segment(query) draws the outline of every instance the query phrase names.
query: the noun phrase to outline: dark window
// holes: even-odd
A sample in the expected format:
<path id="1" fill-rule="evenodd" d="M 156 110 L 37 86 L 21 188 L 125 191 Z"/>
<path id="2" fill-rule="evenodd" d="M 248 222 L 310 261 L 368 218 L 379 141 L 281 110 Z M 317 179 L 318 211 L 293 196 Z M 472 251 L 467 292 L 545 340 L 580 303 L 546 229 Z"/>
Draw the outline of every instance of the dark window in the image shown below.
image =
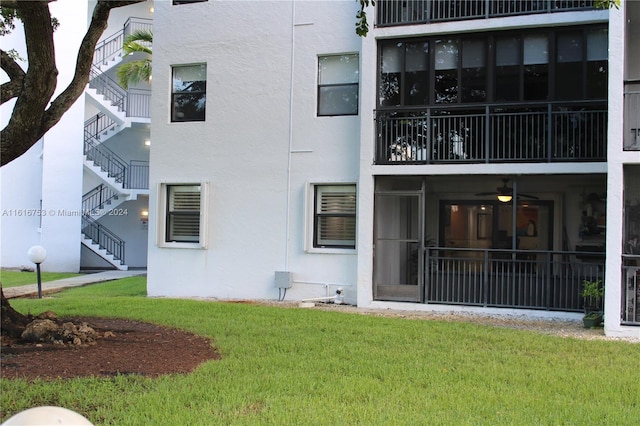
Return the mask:
<path id="1" fill-rule="evenodd" d="M 206 87 L 206 65 L 200 64 L 201 65 L 173 66 L 173 77 L 171 122 L 201 121 L 205 121 Z"/>
<path id="2" fill-rule="evenodd" d="M 318 74 L 318 116 L 351 115 L 358 115 L 359 67 L 358 55 L 352 54 L 347 55 L 335 55 L 319 57 Z"/>
<path id="3" fill-rule="evenodd" d="M 495 46 L 496 50 L 495 67 L 495 80 L 500 83 L 495 85 L 495 100 L 500 102 L 505 101 L 515 101 L 520 99 L 520 78 L 521 46 L 519 37 L 514 36 L 496 38 Z"/>
<path id="4" fill-rule="evenodd" d="M 397 106 L 401 105 L 401 97 L 400 90 L 402 82 L 402 77 L 401 72 L 403 68 L 404 48 L 404 43 L 398 42 L 387 42 L 381 45 L 380 60 L 379 103 L 382 106 Z M 426 79 L 422 82 L 425 86 L 425 92 L 429 82 L 428 77 L 428 72 L 421 75 Z M 405 82 L 403 87 L 416 85 L 415 81 Z M 425 103 L 428 100 L 425 96 Z"/>
<path id="5" fill-rule="evenodd" d="M 524 74 L 523 78 L 524 94 L 524 100 L 547 100 L 549 80 L 548 71 L 548 39 L 546 34 L 536 34 L 534 35 L 526 35 L 523 39 L 523 56 Z M 496 85 L 501 84 L 497 80 Z"/>
<path id="6" fill-rule="evenodd" d="M 556 43 L 556 68 L 555 91 L 557 99 L 573 99 L 580 98 L 582 94 L 584 77 L 582 72 L 583 68 L 584 54 L 584 50 L 582 32 L 578 31 L 568 31 L 557 34 Z"/>
<path id="7" fill-rule="evenodd" d="M 462 41 L 462 58 L 461 81 L 461 92 L 462 102 L 484 102 L 487 98 L 487 89 L 486 84 L 487 78 L 486 55 L 486 45 L 483 40 L 470 39 Z"/>
<path id="8" fill-rule="evenodd" d="M 425 42 L 419 43 L 406 43 L 405 68 L 405 89 L 404 98 L 407 105 L 423 105 L 429 102 L 429 43 Z"/>
<path id="9" fill-rule="evenodd" d="M 434 68 L 435 72 L 434 83 L 434 99 L 435 103 L 456 103 L 458 99 L 459 86 L 458 77 L 459 53 L 459 43 L 457 39 L 435 40 L 435 57 Z"/>
<path id="10" fill-rule="evenodd" d="M 569 30 L 538 30 L 526 32 L 503 32 L 495 34 L 481 34 L 456 38 L 435 37 L 401 40 L 387 40 L 379 42 L 378 107 L 391 107 L 470 103 L 492 103 L 559 100 L 607 99 L 607 29 L 601 26 L 591 26 Z"/>

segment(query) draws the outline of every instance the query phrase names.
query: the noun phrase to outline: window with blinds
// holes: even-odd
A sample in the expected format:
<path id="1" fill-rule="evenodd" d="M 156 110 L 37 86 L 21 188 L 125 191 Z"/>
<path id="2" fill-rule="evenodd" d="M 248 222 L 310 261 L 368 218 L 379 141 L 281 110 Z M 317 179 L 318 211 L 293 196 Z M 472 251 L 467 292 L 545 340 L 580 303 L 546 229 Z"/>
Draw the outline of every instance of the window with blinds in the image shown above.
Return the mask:
<path id="1" fill-rule="evenodd" d="M 355 248 L 356 224 L 356 185 L 316 185 L 314 195 L 314 231 L 313 246 L 319 248 Z"/>
<path id="2" fill-rule="evenodd" d="M 167 188 L 167 199 L 166 242 L 199 242 L 200 238 L 201 185 L 170 185 L 165 188 Z"/>

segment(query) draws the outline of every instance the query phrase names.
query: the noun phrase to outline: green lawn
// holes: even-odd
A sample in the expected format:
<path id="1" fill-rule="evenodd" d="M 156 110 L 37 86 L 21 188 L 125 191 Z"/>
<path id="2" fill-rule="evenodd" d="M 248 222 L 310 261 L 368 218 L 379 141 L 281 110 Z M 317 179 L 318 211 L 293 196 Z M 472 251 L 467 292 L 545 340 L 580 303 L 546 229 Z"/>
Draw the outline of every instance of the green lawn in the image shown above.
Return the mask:
<path id="1" fill-rule="evenodd" d="M 24 299 L 11 301 L 18 310 L 34 313 L 51 309 L 61 315 L 117 316 L 152 322 L 185 329 L 210 338 L 221 353 L 223 359 L 205 363 L 193 373 L 150 379 L 134 376 L 30 382 L 0 379 L 2 419 L 27 408 L 40 405 L 60 405 L 77 411 L 96 424 L 138 425 L 204 425 L 227 424 L 250 425 L 465 425 L 469 424 L 544 425 L 636 425 L 640 415 L 640 345 L 619 341 L 586 341 L 468 323 L 381 317 L 331 311 L 190 300 L 145 299 L 145 277 L 136 277 L 64 291 L 45 299 Z"/>
<path id="2" fill-rule="evenodd" d="M 36 272 L 25 272 L 17 270 L 12 270 L 0 269 L 0 281 L 5 288 L 13 287 L 37 283 L 37 276 Z M 73 273 L 45 272 L 41 272 L 41 282 L 47 282 L 76 276 L 84 274 Z"/>

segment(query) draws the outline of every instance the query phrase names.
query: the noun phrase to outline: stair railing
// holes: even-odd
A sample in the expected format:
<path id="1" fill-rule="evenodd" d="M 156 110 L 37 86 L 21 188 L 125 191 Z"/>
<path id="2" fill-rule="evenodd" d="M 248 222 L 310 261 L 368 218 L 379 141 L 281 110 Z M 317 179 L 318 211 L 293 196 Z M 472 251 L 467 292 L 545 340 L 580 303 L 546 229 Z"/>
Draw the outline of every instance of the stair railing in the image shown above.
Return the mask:
<path id="1" fill-rule="evenodd" d="M 111 201 L 116 200 L 120 194 L 108 185 L 100 184 L 82 196 L 82 207 L 83 213 L 92 216 L 99 215 L 99 211 L 104 209 L 106 205 L 111 203 Z"/>
<path id="2" fill-rule="evenodd" d="M 127 163 L 111 150 L 103 146 L 100 146 L 99 141 L 88 133 L 85 128 L 84 154 L 90 162 L 91 161 L 103 171 L 107 173 L 108 176 L 124 186 L 126 185 Z"/>
<path id="3" fill-rule="evenodd" d="M 95 89 L 98 93 L 106 98 L 110 102 L 112 106 L 116 107 L 118 110 L 126 113 L 128 102 L 128 93 L 113 80 L 100 71 L 97 67 L 92 66 L 90 73 L 90 78 L 89 87 Z"/>
<path id="4" fill-rule="evenodd" d="M 82 234 L 100 247 L 122 264 L 125 264 L 125 241 L 103 225 L 94 220 L 88 215 L 84 214 L 82 217 Z"/>
<path id="5" fill-rule="evenodd" d="M 93 65 L 105 65 L 110 61 L 114 59 L 121 54 L 125 36 L 139 30 L 152 30 L 153 20 L 145 18 L 130 17 L 125 23 L 122 29 L 109 36 L 97 44 L 94 52 Z"/>
<path id="6" fill-rule="evenodd" d="M 85 131 L 85 135 L 89 135 L 97 140 L 101 140 L 101 135 L 107 131 L 115 128 L 117 124 L 110 117 L 103 113 L 99 113 L 85 121 L 84 125 Z"/>

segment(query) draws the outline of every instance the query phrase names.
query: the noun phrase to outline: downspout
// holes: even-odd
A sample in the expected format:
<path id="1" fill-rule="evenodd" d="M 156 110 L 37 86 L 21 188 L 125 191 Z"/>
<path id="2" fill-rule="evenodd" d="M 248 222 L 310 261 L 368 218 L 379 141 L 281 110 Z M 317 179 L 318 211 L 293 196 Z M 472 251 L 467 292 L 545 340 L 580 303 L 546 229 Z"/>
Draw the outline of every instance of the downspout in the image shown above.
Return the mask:
<path id="1" fill-rule="evenodd" d="M 286 180 L 286 201 L 285 206 L 286 210 L 285 229 L 285 241 L 284 264 L 283 271 L 288 271 L 289 251 L 290 227 L 290 215 L 291 193 L 291 167 L 292 159 L 293 137 L 293 106 L 294 92 L 293 87 L 295 47 L 295 0 L 291 0 L 291 41 L 290 64 L 290 93 L 288 141 L 287 163 Z"/>

